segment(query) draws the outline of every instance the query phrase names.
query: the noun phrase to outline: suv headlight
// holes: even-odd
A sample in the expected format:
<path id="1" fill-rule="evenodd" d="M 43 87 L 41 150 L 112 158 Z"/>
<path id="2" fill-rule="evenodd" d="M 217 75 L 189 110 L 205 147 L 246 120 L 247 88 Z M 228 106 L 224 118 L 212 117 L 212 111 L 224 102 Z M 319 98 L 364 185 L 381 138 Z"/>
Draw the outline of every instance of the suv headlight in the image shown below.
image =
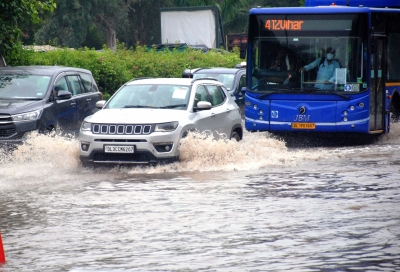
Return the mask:
<path id="1" fill-rule="evenodd" d="M 84 121 L 83 121 L 81 126 L 81 130 L 84 131 L 91 131 L 91 123 Z"/>
<path id="2" fill-rule="evenodd" d="M 175 121 L 175 122 L 164 123 L 160 124 L 156 124 L 155 127 L 155 132 L 165 132 L 174 131 L 178 126 L 179 122 Z"/>
<path id="3" fill-rule="evenodd" d="M 13 115 L 11 115 L 12 120 L 15 122 L 32 121 L 38 120 L 40 118 L 42 111 L 42 109 L 38 110 L 21 114 Z"/>

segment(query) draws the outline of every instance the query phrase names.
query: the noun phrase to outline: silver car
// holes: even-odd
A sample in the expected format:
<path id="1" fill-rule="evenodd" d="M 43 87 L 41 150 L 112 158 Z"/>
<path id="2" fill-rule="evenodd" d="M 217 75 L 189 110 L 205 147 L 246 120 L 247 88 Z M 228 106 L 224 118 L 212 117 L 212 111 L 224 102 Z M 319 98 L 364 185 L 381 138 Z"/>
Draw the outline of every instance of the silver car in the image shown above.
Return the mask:
<path id="1" fill-rule="evenodd" d="M 83 165 L 120 164 L 142 164 L 170 162 L 179 160 L 179 145 L 181 138 L 186 136 L 189 131 L 208 131 L 218 137 L 224 137 L 228 139 L 241 140 L 243 135 L 242 122 L 238 107 L 222 83 L 212 79 L 168 78 L 154 78 L 150 79 L 137 79 L 124 84 L 107 102 L 99 101 L 97 105 L 101 110 L 85 119 L 81 126 L 79 138 L 80 144 L 80 158 Z"/>

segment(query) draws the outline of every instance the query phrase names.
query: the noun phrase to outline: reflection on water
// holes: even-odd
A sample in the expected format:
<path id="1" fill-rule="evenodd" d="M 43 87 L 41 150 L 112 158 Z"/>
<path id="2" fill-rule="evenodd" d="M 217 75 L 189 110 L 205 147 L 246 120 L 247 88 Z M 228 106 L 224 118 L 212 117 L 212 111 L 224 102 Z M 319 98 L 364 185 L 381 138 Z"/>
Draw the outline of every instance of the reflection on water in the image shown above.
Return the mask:
<path id="1" fill-rule="evenodd" d="M 76 140 L 57 136 L 36 135 L 28 139 L 27 143 L 10 154 L 0 153 L 0 228 L 6 253 L 7 264 L 0 268 L 0 272 L 27 271 L 294 271 L 395 271 L 400 269 L 400 126 L 394 126 L 391 134 L 383 136 L 377 144 L 361 146 L 300 148 L 289 148 L 281 141 L 266 133 L 247 133 L 242 142 L 205 140 L 199 135 L 192 135 L 182 141 L 180 162 L 169 165 L 149 167 L 82 168 L 79 162 L 78 144 Z"/>

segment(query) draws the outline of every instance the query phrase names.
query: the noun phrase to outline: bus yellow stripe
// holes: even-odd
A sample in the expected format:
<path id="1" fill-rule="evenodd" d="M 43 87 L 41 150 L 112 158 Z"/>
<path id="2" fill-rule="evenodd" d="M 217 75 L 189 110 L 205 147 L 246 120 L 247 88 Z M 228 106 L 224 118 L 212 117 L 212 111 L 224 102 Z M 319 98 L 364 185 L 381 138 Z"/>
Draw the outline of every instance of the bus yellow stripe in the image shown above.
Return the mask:
<path id="1" fill-rule="evenodd" d="M 386 86 L 391 86 L 389 87 L 394 86 L 400 86 L 400 82 L 393 82 L 389 83 L 386 83 Z"/>

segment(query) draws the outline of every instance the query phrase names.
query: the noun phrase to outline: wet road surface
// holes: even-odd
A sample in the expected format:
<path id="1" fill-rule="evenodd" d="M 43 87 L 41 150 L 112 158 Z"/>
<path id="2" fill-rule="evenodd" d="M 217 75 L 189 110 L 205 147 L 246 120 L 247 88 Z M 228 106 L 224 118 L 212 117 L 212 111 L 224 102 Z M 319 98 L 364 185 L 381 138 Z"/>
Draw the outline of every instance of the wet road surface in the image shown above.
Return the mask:
<path id="1" fill-rule="evenodd" d="M 105 168 L 92 169 L 80 167 L 76 140 L 45 136 L 36 136 L 13 154 L 1 154 L 0 189 L 0 224 L 7 263 L 0 267 L 0 272 L 23 271 L 294 271 L 400 271 L 400 125 L 388 136 L 383 137 L 380 142 L 368 145 L 354 146 L 288 148 L 283 142 L 261 133 L 246 134 L 245 140 L 239 143 L 231 142 L 226 143 L 189 137 L 181 146 L 181 161 L 175 164 L 156 167 Z"/>

